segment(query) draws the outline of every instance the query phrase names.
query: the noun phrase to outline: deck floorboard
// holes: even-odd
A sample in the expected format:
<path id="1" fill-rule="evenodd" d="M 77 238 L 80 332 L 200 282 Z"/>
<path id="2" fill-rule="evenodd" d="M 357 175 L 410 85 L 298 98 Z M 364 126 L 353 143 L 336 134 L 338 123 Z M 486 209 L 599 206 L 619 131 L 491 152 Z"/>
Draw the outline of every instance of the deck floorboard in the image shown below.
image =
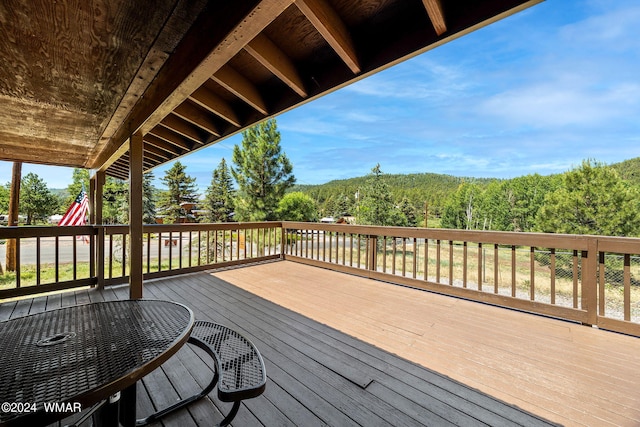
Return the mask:
<path id="1" fill-rule="evenodd" d="M 173 300 L 191 307 L 197 318 L 222 323 L 237 330 L 254 342 L 264 356 L 269 383 L 263 395 L 244 402 L 234 422 L 234 426 L 405 426 L 438 425 L 542 426 L 557 423 L 565 425 L 640 425 L 640 339 L 607 332 L 565 322 L 443 296 L 285 261 L 217 271 L 196 273 L 145 282 L 144 298 Z M 147 415 L 206 386 L 213 374 L 210 359 L 199 349 L 187 345 L 160 368 L 138 383 L 138 416 Z M 0 303 L 0 321 L 15 317 L 75 304 L 128 298 L 128 287 L 122 286 L 102 290 L 86 289 Z M 217 401 L 214 390 L 209 397 L 151 425 L 155 426 L 207 426 L 220 421 L 231 405 Z"/>

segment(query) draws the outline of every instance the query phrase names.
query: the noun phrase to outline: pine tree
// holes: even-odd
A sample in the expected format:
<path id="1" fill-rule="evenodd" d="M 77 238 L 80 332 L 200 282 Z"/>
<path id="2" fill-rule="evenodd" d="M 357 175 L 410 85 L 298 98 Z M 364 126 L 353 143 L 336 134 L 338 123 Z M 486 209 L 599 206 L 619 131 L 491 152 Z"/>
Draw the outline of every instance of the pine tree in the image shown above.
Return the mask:
<path id="1" fill-rule="evenodd" d="M 74 168 L 72 175 L 72 183 L 68 185 L 67 190 L 67 198 L 64 204 L 66 206 L 64 209 L 72 204 L 82 189 L 84 188 L 88 195 L 90 179 L 90 174 L 88 169 Z"/>
<path id="2" fill-rule="evenodd" d="M 366 184 L 361 192 L 362 200 L 360 208 L 361 222 L 365 224 L 384 226 L 401 226 L 406 225 L 406 219 L 403 213 L 394 206 L 388 186 L 385 181 L 379 163 L 372 170 L 369 176 Z"/>
<path id="3" fill-rule="evenodd" d="M 280 146 L 280 134 L 277 130 L 276 120 L 270 119 L 243 132 L 242 146 L 235 146 L 233 152 L 233 162 L 236 167 L 231 169 L 232 174 L 238 185 L 238 190 L 235 207 L 236 219 L 243 221 L 261 221 L 277 219 L 276 211 L 280 200 L 284 195 L 286 190 L 295 184 L 295 178 L 292 173 L 292 165 Z"/>
<path id="4" fill-rule="evenodd" d="M 399 207 L 400 211 L 405 215 L 407 226 L 413 227 L 417 227 L 417 221 L 416 210 L 414 206 L 410 203 L 409 199 L 405 196 L 401 201 Z"/>
<path id="5" fill-rule="evenodd" d="M 165 176 L 161 179 L 162 183 L 167 187 L 167 190 L 161 193 L 160 197 L 158 210 L 165 216 L 167 222 L 177 222 L 180 217 L 185 213 L 182 210 L 181 203 L 185 202 L 190 203 L 196 203 L 199 197 L 197 193 L 195 179 L 185 173 L 186 167 L 177 160 L 174 165 L 170 169 L 165 172 Z"/>
<path id="6" fill-rule="evenodd" d="M 147 224 L 152 224 L 156 223 L 156 192 L 153 186 L 154 175 L 151 171 L 144 174 L 143 179 L 143 222 Z"/>
<path id="7" fill-rule="evenodd" d="M 234 207 L 233 199 L 234 195 L 233 182 L 229 169 L 223 157 L 217 168 L 213 171 L 211 183 L 206 192 L 205 201 L 205 206 L 208 211 L 207 220 L 211 222 L 227 222 L 231 221 L 233 217 Z"/>
<path id="8" fill-rule="evenodd" d="M 601 163 L 585 159 L 580 167 L 568 172 L 563 176 L 564 185 L 546 196 L 544 206 L 540 209 L 537 219 L 538 231 L 575 234 L 594 234 L 612 236 L 640 236 L 640 218 L 637 214 L 640 209 L 640 195 L 637 189 L 621 179 L 616 170 Z"/>
<path id="9" fill-rule="evenodd" d="M 6 184 L 8 185 L 0 185 L 0 213 L 7 213 L 9 208 L 9 195 L 10 193 L 9 188 L 10 184 Z"/>
<path id="10" fill-rule="evenodd" d="M 107 177 L 103 190 L 104 197 L 103 210 L 103 222 L 107 224 L 124 224 L 128 223 L 128 183 L 122 180 L 111 177 Z"/>
<path id="11" fill-rule="evenodd" d="M 46 183 L 36 174 L 30 173 L 21 179 L 20 202 L 20 211 L 27 216 L 26 224 L 31 225 L 34 220 L 41 220 L 50 215 L 58 209 L 59 205 L 58 200 L 50 191 L 47 187 Z"/>

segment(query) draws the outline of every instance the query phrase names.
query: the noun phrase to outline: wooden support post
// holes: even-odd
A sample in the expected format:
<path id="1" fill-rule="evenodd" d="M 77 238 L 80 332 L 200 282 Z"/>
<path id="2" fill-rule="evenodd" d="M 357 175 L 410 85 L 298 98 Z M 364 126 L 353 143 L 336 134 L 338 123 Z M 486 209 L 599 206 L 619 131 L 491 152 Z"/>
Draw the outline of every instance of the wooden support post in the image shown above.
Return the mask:
<path id="1" fill-rule="evenodd" d="M 19 204 L 19 200 L 22 164 L 21 162 L 13 162 L 12 176 L 9 205 L 8 226 L 18 226 Z M 16 271 L 17 257 L 16 239 L 8 239 L 6 243 L 6 271 Z"/>
<path id="2" fill-rule="evenodd" d="M 143 137 L 141 133 L 136 133 L 130 137 L 129 161 L 130 165 L 129 186 L 129 224 L 130 228 L 129 233 L 130 242 L 129 249 L 130 253 L 129 260 L 130 266 L 129 273 L 130 299 L 141 299 L 143 295 L 143 255 L 142 251 L 143 239 L 143 210 L 142 206 L 143 190 Z"/>
<path id="3" fill-rule="evenodd" d="M 105 242 L 105 234 L 103 226 L 103 189 L 105 182 L 105 171 L 97 171 L 95 178 L 95 191 L 94 208 L 95 214 L 91 217 L 95 220 L 94 225 L 98 226 L 98 230 L 96 238 L 95 264 L 97 268 L 97 284 L 99 289 L 103 289 L 105 276 L 104 277 L 105 268 L 104 264 L 105 256 L 105 252 L 104 248 Z"/>

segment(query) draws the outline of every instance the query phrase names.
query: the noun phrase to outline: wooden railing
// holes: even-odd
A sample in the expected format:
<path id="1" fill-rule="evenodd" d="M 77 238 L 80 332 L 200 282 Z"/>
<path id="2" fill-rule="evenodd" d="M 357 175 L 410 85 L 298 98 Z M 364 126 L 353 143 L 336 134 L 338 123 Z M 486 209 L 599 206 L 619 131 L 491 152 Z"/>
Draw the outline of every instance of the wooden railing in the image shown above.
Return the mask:
<path id="1" fill-rule="evenodd" d="M 145 280 L 213 268 L 217 268 L 279 258 L 281 246 L 281 224 L 277 222 L 247 223 L 187 224 L 161 225 L 145 225 L 143 229 L 143 267 Z M 128 234 L 129 230 L 128 226 L 104 226 L 105 233 L 104 280 L 106 285 L 124 283 L 128 278 L 127 247 L 129 243 Z"/>
<path id="2" fill-rule="evenodd" d="M 145 280 L 207 269 L 281 258 L 468 299 L 560 318 L 629 334 L 640 336 L 640 239 L 595 236 L 469 231 L 288 222 L 146 225 L 143 230 L 143 269 Z M 128 226 L 84 226 L 80 227 L 0 227 L 0 243 L 15 238 L 17 254 L 17 272 L 4 272 L 0 286 L 0 299 L 82 286 L 103 286 L 128 282 Z M 0 246 L 0 261 L 4 266 L 4 252 Z"/>
<path id="3" fill-rule="evenodd" d="M 95 243 L 98 229 L 92 226 L 79 226 L 75 227 L 0 227 L 0 243 L 3 247 L 0 251 L 0 263 L 6 270 L 5 259 L 5 251 L 11 239 L 15 241 L 15 272 L 4 271 L 1 277 L 0 292 L 0 299 L 4 298 L 65 289 L 96 284 Z"/>
<path id="4" fill-rule="evenodd" d="M 319 224 L 284 222 L 285 259 L 474 300 L 555 317 L 640 336 L 640 239 L 603 237 L 597 236 L 493 232 Z"/>
<path id="5" fill-rule="evenodd" d="M 0 299 L 85 286 L 100 286 L 127 283 L 129 274 L 128 252 L 129 244 L 129 226 L 44 227 L 0 227 L 0 242 L 3 246 L 8 239 L 16 239 L 16 272 L 5 272 L 0 278 Z M 275 222 L 256 223 L 146 225 L 143 229 L 143 260 L 144 278 L 149 279 L 213 268 L 279 258 L 281 250 L 281 223 Z M 0 249 L 0 264 L 4 267 L 5 251 Z"/>

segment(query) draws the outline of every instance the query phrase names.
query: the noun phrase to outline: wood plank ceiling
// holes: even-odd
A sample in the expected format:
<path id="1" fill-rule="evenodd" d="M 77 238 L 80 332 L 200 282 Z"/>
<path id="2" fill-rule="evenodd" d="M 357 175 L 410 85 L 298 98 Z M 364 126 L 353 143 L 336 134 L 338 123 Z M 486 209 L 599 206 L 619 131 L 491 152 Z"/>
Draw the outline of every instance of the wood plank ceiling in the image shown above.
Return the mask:
<path id="1" fill-rule="evenodd" d="M 138 131 L 144 135 L 144 166 L 146 170 L 207 146 L 257 123 L 530 6 L 542 0 L 238 0 L 231 2 L 196 0 L 57 0 L 2 0 L 0 10 L 0 159 L 106 170 L 107 175 L 128 179 L 128 136 Z"/>

